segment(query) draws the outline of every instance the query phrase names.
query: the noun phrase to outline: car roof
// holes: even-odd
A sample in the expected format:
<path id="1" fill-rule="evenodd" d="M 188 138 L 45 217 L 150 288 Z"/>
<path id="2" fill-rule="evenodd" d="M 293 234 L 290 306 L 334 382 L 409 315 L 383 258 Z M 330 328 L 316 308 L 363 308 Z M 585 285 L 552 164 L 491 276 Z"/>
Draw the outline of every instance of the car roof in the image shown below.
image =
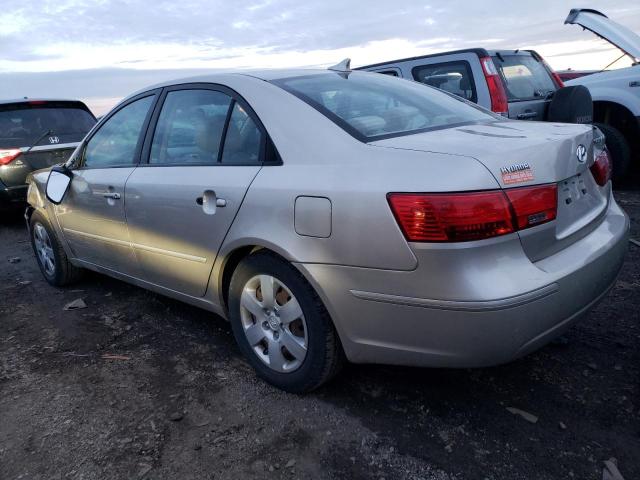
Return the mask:
<path id="1" fill-rule="evenodd" d="M 240 77 L 248 77 L 267 82 L 286 78 L 328 74 L 335 73 L 328 69 L 312 68 L 299 68 L 295 69 L 273 69 L 251 70 L 232 70 L 218 71 L 214 73 L 206 74 L 190 77 L 180 78 L 164 81 L 141 89 L 125 97 L 120 103 L 144 93 L 161 88 L 191 83 L 208 83 L 224 85 L 233 88 L 233 79 Z M 357 72 L 360 73 L 369 73 L 367 72 Z"/>
<path id="2" fill-rule="evenodd" d="M 144 92 L 160 88 L 187 83 L 218 83 L 227 81 L 234 76 L 244 76 L 253 77 L 260 80 L 269 81 L 276 80 L 284 78 L 317 74 L 325 74 L 331 72 L 325 69 L 312 68 L 306 69 L 300 68 L 298 69 L 274 69 L 252 70 L 230 70 L 220 71 L 213 73 L 169 80 L 147 87 L 138 92 Z"/>
<path id="3" fill-rule="evenodd" d="M 536 55 L 541 58 L 535 51 L 522 49 L 505 49 L 487 50 L 483 48 L 471 48 L 459 50 L 447 51 L 411 57 L 386 61 L 378 63 L 362 66 L 355 69 L 356 70 L 360 70 L 375 67 L 382 67 L 402 62 L 418 60 L 432 58 L 442 56 L 469 53 L 473 53 L 480 57 L 493 56 L 497 54 L 508 55 Z"/>
<path id="4" fill-rule="evenodd" d="M 0 99 L 0 105 L 15 104 L 29 104 L 45 102 L 47 103 L 52 102 L 80 103 L 85 104 L 80 100 L 76 99 L 62 98 L 21 98 L 19 99 Z"/>

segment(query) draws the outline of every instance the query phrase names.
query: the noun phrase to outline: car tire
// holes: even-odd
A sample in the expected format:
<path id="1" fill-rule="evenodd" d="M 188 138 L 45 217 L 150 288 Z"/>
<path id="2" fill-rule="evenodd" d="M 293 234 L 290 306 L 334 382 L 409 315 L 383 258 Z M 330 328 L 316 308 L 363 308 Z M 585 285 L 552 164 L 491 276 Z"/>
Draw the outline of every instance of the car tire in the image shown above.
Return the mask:
<path id="1" fill-rule="evenodd" d="M 237 267 L 231 279 L 229 293 L 229 316 L 233 332 L 240 349 L 261 378 L 280 389 L 293 393 L 305 393 L 318 388 L 336 375 L 344 362 L 344 356 L 338 335 L 328 313 L 316 292 L 297 269 L 284 260 L 268 252 L 260 251 L 245 258 Z M 292 337 L 300 344 L 306 344 L 306 350 L 291 349 L 297 354 L 291 354 L 287 348 Z M 269 308 L 268 295 L 263 295 L 262 285 L 271 282 L 273 310 Z M 290 323 L 284 324 L 297 314 L 286 314 L 292 311 L 291 305 L 299 306 L 300 317 Z M 246 309 L 248 298 L 252 299 L 249 307 L 255 314 Z M 272 355 L 277 358 L 271 367 Z M 282 366 L 279 360 L 284 359 L 286 363 Z M 258 341 L 261 334 L 265 337 Z"/>
<path id="2" fill-rule="evenodd" d="M 594 126 L 598 127 L 605 136 L 605 142 L 611 157 L 612 167 L 612 179 L 615 184 L 622 182 L 629 170 L 631 162 L 631 150 L 626 139 L 620 131 L 610 125 L 599 123 L 594 123 Z"/>
<path id="3" fill-rule="evenodd" d="M 42 213 L 36 211 L 31 215 L 30 222 L 30 238 L 32 247 L 39 267 L 44 277 L 49 284 L 58 287 L 66 286 L 75 282 L 81 277 L 83 270 L 71 264 L 53 229 L 47 219 Z"/>

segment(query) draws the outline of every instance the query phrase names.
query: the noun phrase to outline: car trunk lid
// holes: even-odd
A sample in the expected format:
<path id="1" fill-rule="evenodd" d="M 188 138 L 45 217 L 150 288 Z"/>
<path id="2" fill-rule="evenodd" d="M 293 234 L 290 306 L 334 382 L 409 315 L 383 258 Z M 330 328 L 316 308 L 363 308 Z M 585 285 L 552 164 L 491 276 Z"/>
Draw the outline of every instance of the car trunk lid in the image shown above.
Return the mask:
<path id="1" fill-rule="evenodd" d="M 624 52 L 636 61 L 640 60 L 640 36 L 629 29 L 610 20 L 607 16 L 596 10 L 590 9 L 572 9 L 564 22 L 566 24 L 577 24 L 599 36 Z"/>
<path id="2" fill-rule="evenodd" d="M 558 189 L 558 207 L 556 221 L 519 231 L 524 250 L 532 261 L 544 258 L 562 249 L 581 238 L 596 227 L 608 204 L 609 186 L 599 187 L 588 169 L 594 160 L 593 129 L 584 125 L 499 121 L 491 123 L 462 126 L 370 142 L 373 146 L 443 153 L 473 157 L 485 166 L 503 189 L 508 189 L 534 185 L 555 184 Z M 585 154 L 579 160 L 577 153 L 582 145 Z M 451 168 L 455 169 L 455 157 L 451 156 Z"/>

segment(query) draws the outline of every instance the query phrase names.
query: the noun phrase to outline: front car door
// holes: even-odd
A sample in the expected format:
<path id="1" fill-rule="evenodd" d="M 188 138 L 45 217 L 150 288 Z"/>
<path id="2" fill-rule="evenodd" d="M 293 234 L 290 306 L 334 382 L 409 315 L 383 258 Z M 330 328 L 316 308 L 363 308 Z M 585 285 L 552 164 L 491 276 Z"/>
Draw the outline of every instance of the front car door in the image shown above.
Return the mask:
<path id="1" fill-rule="evenodd" d="M 155 129 L 145 143 L 144 162 L 129 177 L 126 188 L 126 208 L 127 220 L 134 250 L 141 267 L 142 279 L 154 284 L 187 295 L 201 298 L 205 293 L 215 257 L 252 181 L 260 169 L 267 149 L 266 133 L 249 106 L 230 89 L 199 84 L 168 88 L 163 94 L 162 107 L 154 116 Z"/>
<path id="2" fill-rule="evenodd" d="M 133 99 L 111 114 L 88 138 L 79 154 L 78 165 L 73 168 L 73 179 L 62 203 L 55 207 L 57 218 L 75 258 L 88 263 L 133 276 L 138 275 L 137 264 L 127 230 L 124 206 L 125 184 L 139 161 L 145 127 L 150 118 L 157 94 L 149 93 Z"/>

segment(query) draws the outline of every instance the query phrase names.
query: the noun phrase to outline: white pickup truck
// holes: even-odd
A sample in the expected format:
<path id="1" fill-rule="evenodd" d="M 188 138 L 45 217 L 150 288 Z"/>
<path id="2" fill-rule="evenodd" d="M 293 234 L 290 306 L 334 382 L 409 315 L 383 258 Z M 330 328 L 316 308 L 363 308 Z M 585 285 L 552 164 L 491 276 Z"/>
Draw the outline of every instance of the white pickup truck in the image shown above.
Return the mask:
<path id="1" fill-rule="evenodd" d="M 615 70 L 608 70 L 574 79 L 564 83 L 568 86 L 582 85 L 588 88 L 592 96 L 594 109 L 594 122 L 606 136 L 606 143 L 613 161 L 614 179 L 624 179 L 633 163 L 640 166 L 640 36 L 629 29 L 612 21 L 605 15 L 598 11 L 590 9 L 572 9 L 566 19 L 564 24 L 575 24 L 589 30 L 618 48 L 633 60 L 633 66 Z"/>

